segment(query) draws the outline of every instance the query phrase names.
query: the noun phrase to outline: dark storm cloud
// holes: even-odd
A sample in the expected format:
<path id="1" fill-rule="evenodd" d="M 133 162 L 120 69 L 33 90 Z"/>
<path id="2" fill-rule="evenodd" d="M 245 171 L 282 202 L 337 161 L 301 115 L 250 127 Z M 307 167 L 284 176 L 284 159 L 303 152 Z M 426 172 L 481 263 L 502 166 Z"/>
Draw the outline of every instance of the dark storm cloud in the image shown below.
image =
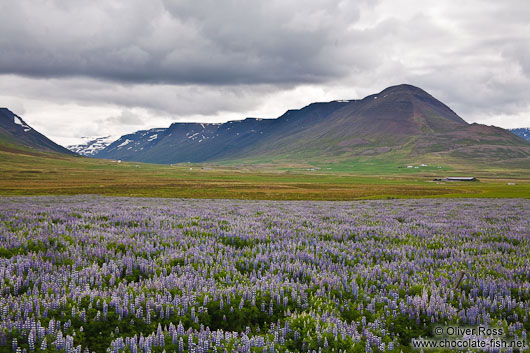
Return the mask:
<path id="1" fill-rule="evenodd" d="M 346 74 L 346 62 L 336 62 L 342 48 L 335 45 L 342 35 L 342 29 L 359 18 L 358 7 L 339 1 L 306 1 L 302 3 L 233 0 L 201 1 L 174 0 L 156 1 L 53 1 L 39 2 L 23 0 L 2 2 L 1 11 L 0 31 L 3 35 L 0 40 L 0 72 L 40 77 L 87 76 L 108 80 L 141 83 L 203 84 L 276 83 L 296 83 L 319 82 Z"/>

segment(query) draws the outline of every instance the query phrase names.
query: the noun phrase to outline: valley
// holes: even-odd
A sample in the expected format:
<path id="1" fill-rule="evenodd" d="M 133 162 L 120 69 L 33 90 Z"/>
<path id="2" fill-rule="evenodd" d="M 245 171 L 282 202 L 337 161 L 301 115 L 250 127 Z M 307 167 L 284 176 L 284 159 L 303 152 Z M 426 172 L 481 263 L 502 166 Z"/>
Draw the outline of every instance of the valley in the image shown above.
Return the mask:
<path id="1" fill-rule="evenodd" d="M 0 195 L 98 194 L 112 196 L 123 196 L 197 198 L 267 199 L 284 200 L 350 200 L 366 198 L 427 197 L 530 197 L 530 179 L 526 170 L 493 168 L 477 170 L 465 165 L 439 168 L 428 167 L 408 168 L 404 165 L 381 165 L 366 163 L 331 164 L 318 166 L 306 164 L 260 165 L 242 165 L 186 164 L 174 166 L 112 161 L 41 153 L 37 155 L 10 151 L 0 150 L 1 165 L 0 170 Z M 480 178 L 478 183 L 437 183 L 432 180 L 438 177 L 470 175 Z"/>

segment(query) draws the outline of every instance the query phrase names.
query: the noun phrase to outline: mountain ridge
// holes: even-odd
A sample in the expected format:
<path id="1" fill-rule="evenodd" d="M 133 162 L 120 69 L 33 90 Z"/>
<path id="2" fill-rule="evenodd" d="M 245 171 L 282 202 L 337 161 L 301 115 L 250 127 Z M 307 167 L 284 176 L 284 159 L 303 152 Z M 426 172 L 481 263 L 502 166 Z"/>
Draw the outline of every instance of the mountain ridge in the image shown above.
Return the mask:
<path id="1" fill-rule="evenodd" d="M 457 160 L 469 163 L 501 163 L 515 161 L 521 162 L 530 167 L 530 143 L 508 131 L 497 127 L 478 124 L 469 124 L 450 108 L 422 89 L 411 85 L 403 84 L 386 88 L 380 92 L 358 99 L 312 103 L 299 109 L 290 109 L 276 119 L 247 118 L 223 123 L 172 123 L 169 127 L 141 130 L 118 138 L 108 137 L 89 139 L 83 144 L 69 146 L 72 152 L 56 144 L 30 127 L 17 115 L 5 108 L 0 109 L 0 138 L 9 143 L 17 143 L 38 150 L 71 153 L 77 152 L 86 156 L 108 159 L 165 164 L 189 162 L 198 163 L 276 163 L 291 162 L 314 163 L 362 160 L 379 160 L 395 162 L 410 162 L 416 159 L 424 161 L 446 161 Z"/>
<path id="2" fill-rule="evenodd" d="M 275 119 L 261 119 L 251 118 L 219 124 L 205 123 L 173 123 L 167 128 L 144 130 L 123 136 L 98 153 L 95 157 L 167 164 L 186 162 L 212 162 L 236 160 L 249 161 L 254 159 L 267 160 L 290 160 L 347 159 L 353 157 L 389 156 L 404 159 L 425 155 L 435 158 L 465 158 L 484 162 L 488 157 L 494 160 L 530 158 L 530 144 L 503 129 L 479 124 L 469 124 L 450 108 L 422 89 L 408 84 L 389 87 L 378 93 L 356 100 L 342 100 L 312 103 L 300 109 L 292 109 Z"/>

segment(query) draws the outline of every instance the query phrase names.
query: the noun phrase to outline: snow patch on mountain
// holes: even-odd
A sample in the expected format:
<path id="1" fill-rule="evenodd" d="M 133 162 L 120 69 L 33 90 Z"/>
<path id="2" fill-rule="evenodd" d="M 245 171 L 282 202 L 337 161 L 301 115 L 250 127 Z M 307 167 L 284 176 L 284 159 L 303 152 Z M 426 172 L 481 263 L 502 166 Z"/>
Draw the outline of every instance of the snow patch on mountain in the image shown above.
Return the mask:
<path id="1" fill-rule="evenodd" d="M 24 130 L 24 132 L 27 132 L 31 130 L 31 127 L 26 124 L 21 118 L 16 115 L 13 115 L 14 123 L 21 126 Z"/>
<path id="2" fill-rule="evenodd" d="M 125 146 L 131 142 L 133 142 L 133 140 L 127 139 L 119 145 L 117 147 L 118 149 Z"/>
<path id="3" fill-rule="evenodd" d="M 118 136 L 108 135 L 110 136 L 96 137 L 83 137 L 81 143 L 74 145 L 67 146 L 68 149 L 83 156 L 92 157 L 96 156 L 100 151 L 104 149 L 120 137 Z"/>

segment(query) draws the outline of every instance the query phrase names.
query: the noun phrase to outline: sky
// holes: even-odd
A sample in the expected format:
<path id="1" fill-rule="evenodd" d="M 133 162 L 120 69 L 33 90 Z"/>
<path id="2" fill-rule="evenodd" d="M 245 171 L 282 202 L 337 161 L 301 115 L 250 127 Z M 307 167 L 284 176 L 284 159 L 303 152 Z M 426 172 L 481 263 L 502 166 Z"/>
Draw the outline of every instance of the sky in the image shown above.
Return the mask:
<path id="1" fill-rule="evenodd" d="M 58 143 L 65 145 L 79 142 L 81 137 L 92 136 L 121 135 L 143 129 L 168 126 L 179 121 L 220 122 L 248 117 L 276 118 L 289 109 L 298 109 L 312 102 L 362 98 L 396 84 L 408 83 L 422 88 L 448 105 L 466 121 L 511 128 L 530 126 L 530 2 L 525 0 L 264 0 L 0 0 L 0 105 L 23 117 L 26 122 Z"/>

